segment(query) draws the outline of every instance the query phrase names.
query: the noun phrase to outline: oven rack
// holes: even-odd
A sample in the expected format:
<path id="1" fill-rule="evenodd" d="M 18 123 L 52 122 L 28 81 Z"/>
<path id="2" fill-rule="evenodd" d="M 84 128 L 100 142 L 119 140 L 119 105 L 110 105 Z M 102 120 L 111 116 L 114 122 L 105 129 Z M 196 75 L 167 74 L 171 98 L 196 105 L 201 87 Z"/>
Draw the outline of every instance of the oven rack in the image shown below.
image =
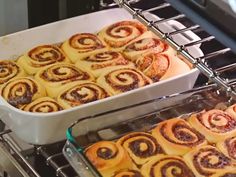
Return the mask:
<path id="1" fill-rule="evenodd" d="M 134 2 L 129 0 L 114 0 L 120 7 L 126 10 L 132 15 L 134 19 L 136 19 L 146 26 L 153 32 L 158 36 L 164 40 L 171 46 L 178 51 L 178 55 L 179 54 L 188 60 L 192 65 L 200 70 L 205 76 L 209 78 L 210 81 L 215 82 L 218 86 L 224 90 L 234 99 L 236 99 L 236 90 L 229 85 L 228 79 L 220 76 L 220 72 L 223 70 L 215 70 L 209 67 L 206 60 L 216 55 L 230 51 L 230 49 L 226 48 L 222 50 L 214 52 L 199 58 L 195 58 L 189 53 L 187 49 L 192 46 L 213 40 L 215 37 L 211 35 L 200 40 L 189 43 L 184 45 L 180 45 L 175 41 L 173 40 L 172 36 L 178 34 L 183 33 L 190 30 L 194 30 L 200 28 L 200 26 L 196 24 L 186 28 L 172 32 L 168 33 L 164 32 L 159 29 L 157 25 L 161 23 L 170 21 L 171 20 L 176 20 L 187 17 L 183 14 L 179 14 L 172 16 L 168 18 L 162 19 L 155 21 L 149 20 L 145 15 L 146 12 L 154 12 L 171 6 L 171 4 L 166 2 L 153 7 L 149 7 L 148 9 L 141 9 L 133 6 Z M 232 68 L 236 68 L 236 62 L 231 65 L 226 67 L 225 69 Z M 146 1 L 147 5 L 150 2 Z"/>

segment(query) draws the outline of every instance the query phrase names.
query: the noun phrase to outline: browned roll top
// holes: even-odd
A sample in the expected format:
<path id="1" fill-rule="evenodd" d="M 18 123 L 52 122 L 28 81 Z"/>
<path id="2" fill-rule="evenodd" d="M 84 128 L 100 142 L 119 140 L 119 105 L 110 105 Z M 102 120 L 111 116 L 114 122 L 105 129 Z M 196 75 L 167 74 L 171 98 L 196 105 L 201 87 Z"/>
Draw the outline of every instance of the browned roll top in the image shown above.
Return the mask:
<path id="1" fill-rule="evenodd" d="M 118 172 L 112 177 L 143 177 L 143 176 L 139 171 L 135 170 L 126 170 L 124 171 Z"/>
<path id="2" fill-rule="evenodd" d="M 59 49 L 59 48 L 52 45 L 42 45 L 44 46 L 39 46 L 31 50 L 28 54 L 31 59 L 31 65 L 35 67 L 41 67 L 49 65 L 57 62 L 61 62 L 65 60 L 65 56 L 64 55 Z"/>
<path id="3" fill-rule="evenodd" d="M 230 166 L 231 164 L 231 159 L 226 156 L 222 153 L 218 151 L 214 148 L 202 148 L 198 153 L 194 155 L 193 160 L 193 164 L 198 172 L 200 174 L 206 176 L 210 176 L 214 174 L 213 172 L 207 171 L 208 167 L 210 169 L 222 169 L 222 171 L 225 167 L 226 166 Z M 213 156 L 215 160 L 212 160 Z"/>
<path id="4" fill-rule="evenodd" d="M 0 61 L 0 85 L 3 84 L 9 80 L 13 78 L 19 74 L 20 73 L 20 69 L 14 62 L 6 61 Z"/>
<path id="5" fill-rule="evenodd" d="M 88 33 L 81 33 L 73 36 L 69 39 L 69 43 L 72 48 L 76 49 L 78 53 L 82 53 L 92 51 L 98 49 L 104 48 L 105 47 L 102 42 L 96 35 Z"/>

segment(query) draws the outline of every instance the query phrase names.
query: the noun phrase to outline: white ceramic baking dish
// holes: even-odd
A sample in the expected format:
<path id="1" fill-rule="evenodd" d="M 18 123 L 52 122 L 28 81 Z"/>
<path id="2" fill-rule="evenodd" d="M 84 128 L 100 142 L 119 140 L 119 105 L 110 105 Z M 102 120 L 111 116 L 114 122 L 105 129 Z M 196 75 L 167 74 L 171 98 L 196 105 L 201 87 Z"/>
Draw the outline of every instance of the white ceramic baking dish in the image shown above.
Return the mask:
<path id="1" fill-rule="evenodd" d="M 142 101 L 191 89 L 193 86 L 199 73 L 198 69 L 193 69 L 188 73 L 177 76 L 170 79 L 158 82 L 145 87 L 97 101 L 93 102 L 77 107 L 71 109 L 58 112 L 45 114 L 24 112 L 15 108 L 10 105 L 0 96 L 0 118 L 16 135 L 26 142 L 33 144 L 46 144 L 65 139 L 65 133 L 67 128 L 76 120 L 89 115 L 92 115 L 109 110 L 134 104 Z M 19 56 L 35 46 L 43 44 L 49 44 L 62 42 L 74 34 L 81 32 L 89 32 L 93 33 L 98 31 L 103 27 L 117 21 L 132 19 L 132 16 L 122 9 L 117 8 L 98 12 L 81 16 L 34 28 L 6 36 L 0 38 L 0 59 L 15 59 Z M 191 41 L 199 40 L 199 37 L 190 31 L 182 35 L 177 35 L 173 37 L 181 44 Z M 174 20 L 167 23 L 160 25 L 160 28 L 166 31 L 173 31 L 174 28 L 184 28 L 184 26 Z M 202 56 L 202 53 L 198 46 L 189 48 L 190 53 L 195 57 Z M 151 19 L 157 17 L 149 15 Z"/>

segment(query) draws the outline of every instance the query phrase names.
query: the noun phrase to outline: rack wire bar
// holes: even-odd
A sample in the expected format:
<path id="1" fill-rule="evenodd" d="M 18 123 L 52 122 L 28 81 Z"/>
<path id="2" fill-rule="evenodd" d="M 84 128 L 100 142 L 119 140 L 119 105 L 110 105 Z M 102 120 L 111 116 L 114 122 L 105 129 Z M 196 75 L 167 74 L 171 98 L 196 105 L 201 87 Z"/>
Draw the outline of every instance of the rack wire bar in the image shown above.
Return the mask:
<path id="1" fill-rule="evenodd" d="M 166 19 L 162 19 L 157 21 L 151 22 L 156 25 L 162 23 L 172 20 L 175 20 L 180 19 L 185 17 L 185 15 L 183 14 L 179 14 L 181 15 L 177 15 Z"/>
<path id="2" fill-rule="evenodd" d="M 168 33 L 168 35 L 172 36 L 173 35 L 180 34 L 178 33 L 183 33 L 187 31 L 195 30 L 201 27 L 198 25 L 195 25 L 181 29 Z"/>
<path id="3" fill-rule="evenodd" d="M 162 4 L 161 4 L 158 6 L 152 8 L 146 9 L 148 10 L 143 10 L 143 12 L 150 12 L 162 9 L 170 6 L 170 4 L 168 3 L 164 3 Z"/>
<path id="4" fill-rule="evenodd" d="M 144 15 L 141 10 L 136 10 L 138 9 L 133 8 L 127 0 L 114 0 L 118 5 L 128 11 L 133 17 L 142 23 L 158 36 L 164 40 L 172 47 L 178 51 L 178 53 L 188 60 L 189 62 L 193 64 L 193 66 L 197 68 L 206 76 L 213 82 L 214 82 L 220 87 L 224 90 L 234 99 L 236 99 L 236 92 L 234 88 L 229 85 L 227 81 L 223 78 L 222 78 L 213 70 L 208 67 L 205 62 L 204 62 L 199 58 L 195 58 L 190 54 L 187 52 L 186 47 L 188 47 L 192 45 L 195 45 L 202 42 L 207 41 L 214 39 L 214 35 L 203 39 L 199 41 L 193 42 L 184 46 L 181 46 L 176 43 L 171 37 L 168 33 L 165 33 L 160 30 L 153 22 L 147 19 Z"/>
<path id="5" fill-rule="evenodd" d="M 222 55 L 226 53 L 231 51 L 230 48 L 226 48 L 224 49 L 218 50 L 214 52 L 203 55 L 205 56 L 200 57 L 201 60 L 205 59 L 209 59 L 215 57 L 219 55 Z"/>

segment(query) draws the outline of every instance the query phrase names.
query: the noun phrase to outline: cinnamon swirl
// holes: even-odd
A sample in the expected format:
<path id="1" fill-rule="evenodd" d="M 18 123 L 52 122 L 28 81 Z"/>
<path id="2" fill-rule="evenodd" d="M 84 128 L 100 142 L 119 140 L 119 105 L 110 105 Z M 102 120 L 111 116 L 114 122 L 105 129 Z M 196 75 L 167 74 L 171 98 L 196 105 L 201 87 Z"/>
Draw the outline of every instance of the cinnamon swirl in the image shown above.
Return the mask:
<path id="1" fill-rule="evenodd" d="M 86 58 L 79 60 L 76 64 L 77 66 L 82 67 L 90 72 L 96 77 L 98 77 L 103 73 L 108 70 L 121 68 L 128 67 L 134 67 L 134 64 L 123 57 L 121 53 L 113 51 L 107 51 L 103 52 L 97 53 Z"/>
<path id="2" fill-rule="evenodd" d="M 157 125 L 158 126 L 154 129 L 152 131 L 153 136 L 157 139 L 158 143 L 162 146 L 166 153 L 172 155 L 183 155 L 194 148 L 199 146 L 204 145 L 207 143 L 204 136 L 190 126 L 185 120 L 179 118 L 175 118 L 163 122 Z"/>
<path id="3" fill-rule="evenodd" d="M 143 25 L 140 23 L 136 21 L 120 21 L 104 28 L 98 34 L 99 37 L 104 40 L 107 45 L 113 50 L 120 51 L 130 42 L 140 36 L 145 32 L 147 31 L 147 28 Z"/>
<path id="4" fill-rule="evenodd" d="M 46 92 L 43 86 L 39 83 L 33 79 L 28 77 L 19 77 L 21 78 L 16 78 L 9 81 L 3 85 L 2 86 L 0 91 L 0 95 L 10 104 L 15 107 L 19 108 L 22 107 L 22 106 L 30 103 L 36 99 L 41 97 L 46 96 Z"/>
<path id="5" fill-rule="evenodd" d="M 193 171 L 196 176 L 199 177 L 208 177 L 215 174 L 223 171 L 224 170 L 231 170 L 235 169 L 235 168 L 234 164 L 230 158 L 226 156 L 215 148 L 215 147 L 208 145 L 206 146 L 199 147 L 191 151 L 184 156 L 184 158 L 187 163 Z"/>
<path id="6" fill-rule="evenodd" d="M 53 99 L 49 97 L 41 97 L 43 98 L 39 98 L 35 100 L 29 104 L 23 107 L 22 110 L 29 112 L 30 112 L 47 113 L 60 111 L 63 110 L 63 107 L 60 105 Z"/>
<path id="7" fill-rule="evenodd" d="M 139 71 L 133 68 L 120 68 L 122 69 L 117 69 L 107 72 L 103 74 L 97 79 L 97 83 L 98 83 L 108 90 L 108 91 L 114 95 L 129 91 L 131 90 L 145 86 L 153 82 L 152 81 L 152 80 Z"/>
<path id="8" fill-rule="evenodd" d="M 58 47 L 54 45 L 41 45 L 43 46 L 38 46 L 34 48 L 28 52 L 24 55 L 19 58 L 17 62 L 29 75 L 33 75 L 43 67 L 56 63 L 65 62 L 70 62 L 70 61 L 62 50 Z"/>
<path id="9" fill-rule="evenodd" d="M 97 143 L 96 143 L 91 146 L 87 149 L 85 153 L 87 157 L 91 162 L 98 170 L 104 177 L 109 177 L 113 176 L 119 171 L 125 169 L 133 169 L 133 164 L 126 151 L 119 145 L 113 142 L 107 141 L 102 141 Z"/>
<path id="10" fill-rule="evenodd" d="M 227 156 L 231 158 L 236 161 L 236 136 L 232 137 L 231 137 L 217 143 L 217 148 L 223 153 Z"/>
<path id="11" fill-rule="evenodd" d="M 201 133 L 205 135 L 206 139 L 210 142 L 214 143 L 222 140 L 228 137 L 236 135 L 236 120 L 232 117 L 226 112 L 220 110 L 214 109 L 209 111 L 204 111 L 200 113 L 196 114 L 193 114 L 189 119 L 190 124 L 196 129 L 201 131 Z"/>
<path id="12" fill-rule="evenodd" d="M 77 106 L 98 100 L 105 98 L 111 95 L 103 88 L 97 84 L 92 82 L 85 82 L 87 83 L 83 83 L 74 85 L 69 85 L 59 94 L 57 99 L 59 103 L 65 107 L 65 108 L 69 108 Z"/>
<path id="13" fill-rule="evenodd" d="M 234 170 L 223 170 L 220 172 L 216 174 L 211 176 L 212 177 L 236 177 L 236 169 Z"/>
<path id="14" fill-rule="evenodd" d="M 73 36 L 68 40 L 63 43 L 62 48 L 63 50 L 67 55 L 74 63 L 81 59 L 85 58 L 93 54 L 105 51 L 107 50 L 105 45 L 96 35 L 89 33 L 78 33 L 80 34 L 76 34 Z"/>
<path id="15" fill-rule="evenodd" d="M 141 174 L 142 173 L 137 170 L 132 170 L 128 169 L 126 170 L 122 170 L 118 172 L 116 172 L 116 174 L 112 177 L 145 177 Z"/>
<path id="16" fill-rule="evenodd" d="M 232 117 L 236 119 L 236 104 L 235 104 L 231 106 L 226 109 L 226 112 L 232 116 Z"/>
<path id="17" fill-rule="evenodd" d="M 161 155 L 157 155 L 157 156 L 152 158 L 148 163 L 144 164 L 142 168 L 141 167 L 141 171 L 144 177 L 195 177 L 195 176 L 184 160 L 180 157 L 179 156 Z"/>
<path id="18" fill-rule="evenodd" d="M 82 82 L 94 80 L 94 78 L 90 73 L 86 72 L 71 64 L 65 63 L 58 63 L 43 68 L 35 75 L 35 79 L 39 81 L 46 88 L 47 92 L 50 97 L 57 97 L 59 93 L 67 87 L 67 84 L 71 84 L 80 83 Z"/>
<path id="19" fill-rule="evenodd" d="M 15 62 L 7 60 L 0 60 L 0 85 L 1 85 L 14 78 L 21 77 L 27 76 L 26 75 L 23 69 L 16 64 Z"/>
<path id="20" fill-rule="evenodd" d="M 185 63 L 174 55 L 162 54 L 154 52 L 149 52 L 144 54 L 137 57 L 136 64 L 137 68 L 142 71 L 145 75 L 149 77 L 155 82 L 179 75 L 190 71 L 190 67 Z"/>
<path id="21" fill-rule="evenodd" d="M 136 133 L 131 133 L 121 138 L 117 141 L 117 143 L 124 147 L 124 148 L 135 163 L 135 164 L 140 165 L 142 165 L 150 160 L 150 158 L 157 155 L 165 152 L 163 150 L 156 140 L 151 134 L 142 132 L 134 132 Z"/>

